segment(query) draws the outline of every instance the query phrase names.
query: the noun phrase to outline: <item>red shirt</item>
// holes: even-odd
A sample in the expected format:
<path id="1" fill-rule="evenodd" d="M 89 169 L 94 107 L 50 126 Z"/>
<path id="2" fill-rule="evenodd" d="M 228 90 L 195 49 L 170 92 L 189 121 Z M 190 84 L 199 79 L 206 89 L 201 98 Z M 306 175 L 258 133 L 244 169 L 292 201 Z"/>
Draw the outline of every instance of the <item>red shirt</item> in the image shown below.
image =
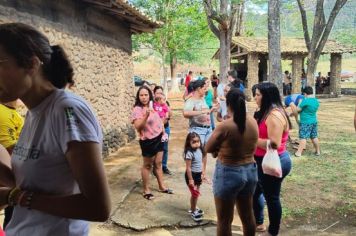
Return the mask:
<path id="1" fill-rule="evenodd" d="M 189 85 L 191 79 L 190 75 L 187 75 L 185 79 L 185 87 L 187 88 Z"/>

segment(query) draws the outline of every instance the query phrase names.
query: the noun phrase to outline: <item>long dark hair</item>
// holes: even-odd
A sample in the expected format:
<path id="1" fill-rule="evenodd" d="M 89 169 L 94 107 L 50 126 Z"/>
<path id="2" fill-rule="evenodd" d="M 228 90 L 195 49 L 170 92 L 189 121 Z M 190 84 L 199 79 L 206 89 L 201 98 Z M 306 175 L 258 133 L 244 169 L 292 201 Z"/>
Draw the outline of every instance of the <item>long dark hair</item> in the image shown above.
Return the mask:
<path id="1" fill-rule="evenodd" d="M 153 101 L 153 94 L 149 87 L 148 87 L 144 85 L 140 87 L 137 92 L 136 95 L 134 107 L 137 106 L 143 107 L 144 106 L 141 102 L 139 98 L 139 94 L 141 90 L 146 89 L 148 91 L 149 95 L 149 101 Z"/>
<path id="2" fill-rule="evenodd" d="M 239 89 L 235 88 L 231 88 L 229 92 L 227 93 L 226 98 L 226 103 L 227 105 L 234 113 L 233 119 L 237 126 L 240 133 L 241 134 L 245 133 L 246 125 L 246 108 L 245 97 L 244 95 Z"/>
<path id="3" fill-rule="evenodd" d="M 193 152 L 195 151 L 191 146 L 190 144 L 191 140 L 197 137 L 200 141 L 200 147 L 199 147 L 203 154 L 203 150 L 201 140 L 199 135 L 195 132 L 191 132 L 187 134 L 186 140 L 185 142 L 183 156 L 185 157 L 188 151 L 189 152 Z"/>
<path id="4" fill-rule="evenodd" d="M 273 108 L 278 108 L 282 110 L 288 121 L 289 127 L 292 128 L 292 125 L 290 120 L 288 116 L 283 107 L 280 94 L 278 89 L 275 84 L 269 82 L 266 82 L 258 84 L 256 89 L 258 89 L 262 96 L 260 111 L 257 118 L 258 124 L 260 124 L 266 117 Z"/>
<path id="5" fill-rule="evenodd" d="M 57 45 L 51 46 L 47 37 L 43 34 L 31 26 L 21 23 L 8 23 L 4 24 L 0 24 L 0 44 L 6 52 L 14 58 L 18 66 L 29 69 L 32 68 L 33 64 L 32 60 L 34 56 L 40 60 L 44 76 L 48 80 L 57 88 L 63 88 L 68 84 L 74 84 L 73 77 L 73 68 L 66 54 L 61 46 Z"/>

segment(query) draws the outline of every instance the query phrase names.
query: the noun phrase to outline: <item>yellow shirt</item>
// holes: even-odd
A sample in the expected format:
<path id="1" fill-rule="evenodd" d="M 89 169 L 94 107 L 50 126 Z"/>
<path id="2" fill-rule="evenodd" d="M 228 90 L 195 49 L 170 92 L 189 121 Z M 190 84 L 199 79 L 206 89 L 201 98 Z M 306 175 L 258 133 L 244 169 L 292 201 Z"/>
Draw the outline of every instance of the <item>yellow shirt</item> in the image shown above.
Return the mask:
<path id="1" fill-rule="evenodd" d="M 24 119 L 21 116 L 16 110 L 16 109 L 8 107 L 2 104 L 0 104 L 0 144 L 7 148 L 14 146 L 17 142 L 24 123 Z"/>

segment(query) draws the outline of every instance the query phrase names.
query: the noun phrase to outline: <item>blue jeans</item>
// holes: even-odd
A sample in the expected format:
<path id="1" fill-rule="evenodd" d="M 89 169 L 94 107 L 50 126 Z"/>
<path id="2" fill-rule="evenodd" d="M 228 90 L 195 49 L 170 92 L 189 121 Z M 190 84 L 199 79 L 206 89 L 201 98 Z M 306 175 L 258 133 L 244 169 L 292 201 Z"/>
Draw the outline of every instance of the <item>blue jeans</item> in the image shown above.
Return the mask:
<path id="1" fill-rule="evenodd" d="M 169 140 L 166 142 L 164 142 L 163 156 L 162 161 L 162 168 L 163 170 L 168 168 L 167 164 L 168 158 L 168 146 Z M 165 131 L 169 138 L 170 134 L 170 126 L 168 125 L 165 129 Z"/>
<path id="2" fill-rule="evenodd" d="M 239 196 L 252 196 L 255 190 L 256 185 L 258 180 L 257 173 L 257 164 L 253 163 L 237 166 L 231 166 L 223 164 L 217 159 L 213 180 L 213 190 L 214 196 L 223 199 L 235 199 Z"/>
<path id="3" fill-rule="evenodd" d="M 258 181 L 255 192 L 254 197 L 254 213 L 257 225 L 263 224 L 264 220 L 264 216 L 263 212 L 264 208 L 264 198 L 267 204 L 268 210 L 269 220 L 270 224 L 268 228 L 268 232 L 272 235 L 277 235 L 279 231 L 282 214 L 282 208 L 280 200 L 280 196 L 281 186 L 283 179 L 290 173 L 292 166 L 290 156 L 288 152 L 283 152 L 285 153 L 279 154 L 280 158 L 282 170 L 282 178 L 278 178 L 273 176 L 263 174 L 262 167 L 262 162 L 263 158 L 259 157 L 255 157 L 258 169 Z"/>
<path id="4" fill-rule="evenodd" d="M 211 125 L 211 129 L 214 130 L 215 128 L 214 113 L 215 112 L 211 112 L 210 115 Z M 209 107 L 209 109 L 213 108 L 211 107 L 213 106 Z"/>

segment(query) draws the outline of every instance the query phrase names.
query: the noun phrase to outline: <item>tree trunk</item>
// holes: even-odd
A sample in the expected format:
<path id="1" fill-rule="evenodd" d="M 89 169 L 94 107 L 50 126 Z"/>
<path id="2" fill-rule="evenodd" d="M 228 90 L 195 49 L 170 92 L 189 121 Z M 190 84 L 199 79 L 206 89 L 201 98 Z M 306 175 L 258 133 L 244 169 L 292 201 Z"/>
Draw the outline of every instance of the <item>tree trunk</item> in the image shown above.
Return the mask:
<path id="1" fill-rule="evenodd" d="M 162 52 L 161 57 L 162 55 L 161 62 L 161 76 L 163 80 L 163 84 L 162 84 L 164 91 L 166 94 L 167 95 L 168 88 L 167 83 L 167 75 L 165 67 L 165 61 L 166 53 L 164 52 Z"/>
<path id="2" fill-rule="evenodd" d="M 312 87 L 315 95 L 315 73 L 319 58 L 320 57 L 312 53 L 311 52 L 308 56 L 307 67 L 307 85 Z"/>
<path id="3" fill-rule="evenodd" d="M 269 81 L 275 84 L 278 88 L 282 95 L 282 76 L 281 59 L 280 36 L 280 14 L 279 10 L 280 8 L 280 4 L 279 0 L 270 0 L 268 7 L 268 37 L 269 59 L 269 66 L 270 70 L 269 77 Z"/>
<path id="4" fill-rule="evenodd" d="M 306 12 L 304 6 L 304 1 L 300 0 L 297 0 L 299 8 L 301 15 L 304 34 L 306 45 L 308 50 L 307 75 L 307 84 L 312 87 L 315 95 L 315 78 L 314 76 L 318 62 L 320 56 L 326 43 L 332 28 L 337 15 L 341 9 L 345 4 L 348 0 L 336 0 L 335 4 L 329 16 L 327 23 L 326 23 L 324 11 L 324 0 L 317 0 L 316 4 L 316 8 L 314 16 L 314 23 L 312 35 L 312 38 L 310 38 L 308 27 L 307 17 Z"/>
<path id="5" fill-rule="evenodd" d="M 220 30 L 220 78 L 219 78 L 222 83 L 227 83 L 227 74 L 230 68 L 230 61 L 231 51 L 230 53 L 231 47 L 231 39 L 227 36 L 229 35 L 227 31 Z"/>
<path id="6" fill-rule="evenodd" d="M 243 34 L 244 30 L 244 13 L 245 5 L 245 1 L 241 1 L 239 5 L 237 17 L 238 18 L 237 27 L 236 31 L 235 36 L 241 36 Z"/>
<path id="7" fill-rule="evenodd" d="M 179 85 L 176 76 L 176 74 L 177 58 L 175 54 L 172 54 L 170 58 L 170 69 L 171 83 L 171 87 L 170 92 L 172 93 L 176 93 L 180 92 Z"/>

